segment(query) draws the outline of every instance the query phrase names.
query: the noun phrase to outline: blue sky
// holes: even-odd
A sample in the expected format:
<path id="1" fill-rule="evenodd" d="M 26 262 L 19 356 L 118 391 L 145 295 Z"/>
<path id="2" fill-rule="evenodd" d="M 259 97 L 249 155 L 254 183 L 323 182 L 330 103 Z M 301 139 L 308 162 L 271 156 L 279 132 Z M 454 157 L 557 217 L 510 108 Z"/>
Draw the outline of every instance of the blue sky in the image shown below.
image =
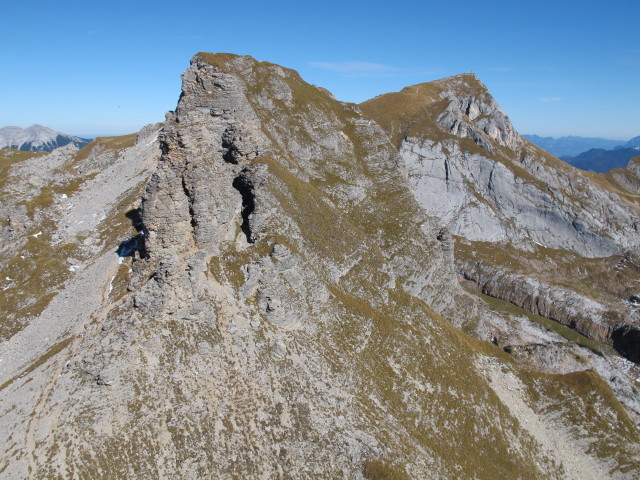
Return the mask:
<path id="1" fill-rule="evenodd" d="M 162 121 L 165 112 L 174 108 L 180 94 L 180 75 L 197 51 L 242 53 L 298 70 L 306 81 L 328 88 L 340 100 L 357 102 L 410 85 L 469 71 L 478 74 L 521 132 L 548 136 L 579 135 L 625 140 L 640 134 L 640 40 L 638 25 L 640 6 L 639 0 L 585 1 L 564 0 L 528 2 L 510 1 L 407 1 L 403 2 L 327 1 L 323 2 L 263 1 L 228 2 L 208 1 L 153 2 L 142 0 L 95 2 L 12 1 L 3 7 L 3 27 L 0 31 L 0 125 L 28 126 L 36 122 L 67 133 L 88 135 L 132 133 L 147 123 Z"/>

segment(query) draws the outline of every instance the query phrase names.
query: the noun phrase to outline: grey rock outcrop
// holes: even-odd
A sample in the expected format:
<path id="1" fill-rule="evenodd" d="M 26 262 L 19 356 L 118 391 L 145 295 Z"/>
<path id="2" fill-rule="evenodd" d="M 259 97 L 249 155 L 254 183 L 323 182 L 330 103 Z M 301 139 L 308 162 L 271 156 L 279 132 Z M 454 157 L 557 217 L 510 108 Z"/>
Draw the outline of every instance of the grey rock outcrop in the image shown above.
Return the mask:
<path id="1" fill-rule="evenodd" d="M 400 92 L 381 96 L 360 105 L 365 114 L 381 123 L 395 140 L 408 172 L 408 178 L 416 199 L 429 215 L 437 216 L 452 233 L 466 241 L 497 244 L 493 249 L 504 251 L 501 255 L 486 254 L 482 259 L 466 256 L 473 248 L 461 250 L 455 254 L 458 271 L 479 282 L 475 265 L 481 262 L 484 272 L 483 291 L 569 325 L 578 326 L 580 331 L 611 344 L 614 330 L 638 329 L 636 315 L 623 304 L 625 297 L 604 307 L 600 300 L 562 285 L 573 280 L 558 275 L 554 282 L 541 282 L 545 285 L 539 295 L 530 282 L 537 282 L 535 271 L 518 271 L 522 266 L 521 257 L 538 255 L 539 259 L 562 269 L 563 258 L 579 263 L 578 258 L 598 258 L 637 252 L 640 247 L 638 214 L 636 162 L 632 160 L 625 169 L 616 169 L 604 177 L 573 168 L 529 143 L 517 133 L 506 115 L 474 75 L 466 74 L 408 88 Z M 541 313 L 536 307 L 536 301 L 551 306 Z M 624 350 L 629 358 L 636 358 L 628 343 Z M 630 286 L 636 272 L 621 280 Z M 584 301 L 563 302 L 567 295 Z M 411 107 L 399 110 L 397 106 L 406 104 Z M 567 269 L 579 274 L 580 269 L 572 267 Z M 600 305 L 596 312 L 588 305 Z M 523 281 L 528 287 L 518 288 Z"/>
<path id="2" fill-rule="evenodd" d="M 637 210 L 622 199 L 616 191 L 603 189 L 582 172 L 526 142 L 516 131 L 506 115 L 474 75 L 464 74 L 421 86 L 410 87 L 397 94 L 387 94 L 364 103 L 362 107 L 367 115 L 390 126 L 389 133 L 393 134 L 394 121 L 384 117 L 385 105 L 389 102 L 398 104 L 412 92 L 411 88 L 423 88 L 414 103 L 424 105 L 411 118 L 395 120 L 395 125 L 406 121 L 398 146 L 409 173 L 409 179 L 417 199 L 427 213 L 441 218 L 454 234 L 476 241 L 508 242 L 527 250 L 533 242 L 555 249 L 568 249 L 587 257 L 603 257 L 638 247 L 640 240 L 637 228 Z M 473 140 L 473 144 L 460 143 L 459 138 Z M 437 128 L 445 130 L 449 135 L 437 134 Z M 437 125 L 429 131 L 424 125 Z M 423 125 L 419 130 L 415 125 Z"/>
<path id="3" fill-rule="evenodd" d="M 612 308 L 575 291 L 544 282 L 534 277 L 528 276 L 487 264 L 462 260 L 459 265 L 460 274 L 466 279 L 472 281 L 478 290 L 487 295 L 505 300 L 529 311 L 567 326 L 587 337 L 611 345 L 621 342 L 625 344 L 624 350 L 633 361 L 637 361 L 640 354 L 640 343 L 635 345 L 633 339 L 640 330 L 640 310 L 632 306 L 619 305 L 618 308 Z"/>
<path id="4" fill-rule="evenodd" d="M 486 87 L 471 73 L 450 78 L 441 82 L 446 90 L 440 93 L 441 97 L 449 102 L 447 107 L 436 119 L 437 123 L 451 134 L 461 138 L 470 138 L 477 144 L 489 151 L 493 151 L 494 142 L 513 150 L 519 149 L 524 142 L 513 126 L 501 107 L 491 98 L 485 94 Z M 476 82 L 482 93 L 479 99 L 464 92 L 470 80 L 471 76 L 471 82 Z"/>
<path id="5" fill-rule="evenodd" d="M 545 167 L 540 157 L 530 153 L 523 153 L 522 160 L 509 165 L 481 153 L 462 150 L 455 141 L 436 142 L 432 140 L 407 137 L 400 148 L 416 198 L 429 214 L 441 217 L 453 233 L 475 241 L 510 242 L 525 249 L 534 242 L 550 248 L 568 249 L 588 257 L 601 257 L 638 247 L 637 220 L 635 213 L 613 194 L 596 188 L 578 174 Z"/>
<path id="6" fill-rule="evenodd" d="M 631 159 L 624 169 L 614 169 L 609 172 L 609 176 L 625 188 L 635 193 L 640 192 L 640 156 Z"/>

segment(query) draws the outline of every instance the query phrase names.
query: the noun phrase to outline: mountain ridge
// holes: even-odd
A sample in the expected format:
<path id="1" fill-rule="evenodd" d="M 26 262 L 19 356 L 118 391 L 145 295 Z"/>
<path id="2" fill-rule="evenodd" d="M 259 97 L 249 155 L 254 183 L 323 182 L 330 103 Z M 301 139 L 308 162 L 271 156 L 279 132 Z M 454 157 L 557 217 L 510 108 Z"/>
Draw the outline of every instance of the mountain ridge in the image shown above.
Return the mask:
<path id="1" fill-rule="evenodd" d="M 624 141 L 618 140 L 613 140 L 595 137 L 568 136 L 556 137 L 544 137 L 533 134 L 525 134 L 522 136 L 532 143 L 549 152 L 558 157 L 567 156 L 573 157 L 594 148 L 607 149 L 612 149 L 624 144 Z"/>
<path id="2" fill-rule="evenodd" d="M 73 144 L 76 148 L 81 148 L 91 141 L 90 140 L 73 136 L 58 132 L 38 124 L 34 124 L 26 128 L 11 126 L 0 128 L 0 148 L 7 148 L 25 151 L 51 151 L 69 144 Z"/>
<path id="3" fill-rule="evenodd" d="M 564 159 L 568 163 L 581 169 L 601 173 L 606 173 L 615 168 L 624 168 L 628 163 L 630 159 L 640 154 L 640 147 L 634 147 L 628 148 L 620 146 L 612 150 L 596 149 L 591 149 L 573 157 Z"/>
<path id="4" fill-rule="evenodd" d="M 101 478 L 146 478 L 150 476 L 238 478 L 497 478 L 506 475 L 521 478 L 633 478 L 640 470 L 638 430 L 599 372 L 621 389 L 628 376 L 607 356 L 581 351 L 555 335 L 515 317 L 495 315 L 459 285 L 453 262 L 455 244 L 442 219 L 425 213 L 407 182 L 411 171 L 399 148 L 406 133 L 436 132 L 439 138 L 456 138 L 474 153 L 497 156 L 510 146 L 523 146 L 495 105 L 457 96 L 459 90 L 434 101 L 444 109 L 423 125 L 389 121 L 393 136 L 353 105 L 339 102 L 324 90 L 305 83 L 296 72 L 248 57 L 199 53 L 185 73 L 176 111 L 169 112 L 161 130 L 152 125 L 134 138 L 92 144 L 82 154 L 61 149 L 49 155 L 16 163 L 5 178 L 24 181 L 17 195 L 0 196 L 11 222 L 3 223 L 3 254 L 16 263 L 33 242 L 66 241 L 69 252 L 53 258 L 71 259 L 71 279 L 97 271 L 101 280 L 81 294 L 93 302 L 67 316 L 54 315 L 49 307 L 0 345 L 1 469 L 8 478 L 49 478 L 64 474 Z M 496 343 L 505 338 L 546 345 L 568 370 L 561 372 L 534 371 Z M 103 220 L 89 198 L 108 179 L 121 191 Z M 120 265 L 114 248 L 128 238 L 142 240 Z M 52 303 L 78 298 L 75 281 L 61 286 Z M 26 172 L 40 167 L 43 178 L 30 184 Z M 36 345 L 42 349 L 18 349 L 20 345 Z"/>
<path id="5" fill-rule="evenodd" d="M 420 108 L 410 122 L 404 123 L 404 108 L 394 108 L 394 103 L 401 105 L 417 91 L 410 88 L 365 102 L 361 106 L 364 113 L 401 141 L 398 147 L 408 169 L 408 177 L 416 199 L 430 215 L 438 217 L 456 238 L 456 268 L 463 278 L 473 281 L 476 289 L 562 323 L 593 339 L 610 344 L 635 361 L 639 357 L 633 345 L 639 331 L 638 310 L 625 303 L 637 289 L 633 282 L 639 271 L 637 214 L 640 208 L 633 186 L 633 173 L 618 176 L 629 180 L 620 188 L 586 172 L 582 172 L 523 139 L 515 131 L 504 113 L 486 91 L 480 102 L 472 95 L 424 95 L 422 99 L 411 98 L 412 104 L 429 104 L 430 108 Z M 565 278 L 555 272 L 559 265 L 568 272 L 584 270 L 584 262 L 588 263 L 605 278 L 611 277 L 608 262 L 618 262 L 621 254 L 630 261 L 625 267 L 627 279 L 601 281 L 587 291 L 570 286 L 574 279 L 569 275 Z M 398 132 L 398 125 L 409 125 L 409 129 Z M 545 264 L 552 265 L 547 276 Z M 624 288 L 613 287 L 619 281 Z"/>
<path id="6" fill-rule="evenodd" d="M 440 91 L 434 96 L 432 90 L 416 99 L 415 94 L 406 89 L 400 92 L 384 95 L 363 103 L 361 107 L 367 115 L 380 123 L 397 143 L 401 150 L 406 150 L 406 155 L 421 157 L 418 146 L 413 154 L 410 138 L 428 138 L 430 145 L 426 146 L 433 170 L 425 170 L 421 164 L 414 173 L 415 181 L 428 181 L 430 185 L 425 184 L 425 190 L 438 192 L 438 197 L 450 206 L 434 207 L 438 200 L 425 199 L 422 203 L 446 222 L 451 218 L 455 209 L 465 208 L 463 204 L 454 207 L 455 202 L 465 202 L 464 198 L 456 200 L 455 192 L 465 196 L 466 185 L 475 183 L 477 179 L 482 179 L 487 198 L 494 197 L 491 209 L 502 208 L 495 189 L 498 177 L 489 178 L 490 170 L 467 174 L 468 182 L 463 178 L 452 178 L 460 168 L 455 168 L 448 159 L 454 157 L 451 151 L 462 151 L 455 145 L 448 149 L 447 143 L 457 142 L 462 138 L 465 149 L 481 158 L 489 158 L 488 169 L 498 167 L 513 176 L 508 182 L 514 185 L 517 180 L 522 186 L 548 194 L 547 188 L 558 188 L 568 184 L 576 175 L 576 170 L 562 161 L 535 148 L 518 135 L 506 115 L 483 87 L 479 101 L 473 95 L 453 96 Z M 566 218 L 563 222 L 567 224 L 566 237 L 581 236 L 580 242 L 592 243 L 595 249 L 591 254 L 601 255 L 614 252 L 618 247 L 595 246 L 599 241 L 589 232 L 576 230 L 576 226 L 570 226 L 576 219 L 585 214 L 600 212 L 602 222 L 607 214 L 594 202 L 591 212 L 576 205 L 569 219 L 566 213 L 559 214 Z M 482 229 L 475 234 L 477 239 L 494 240 L 505 238 L 505 230 L 488 217 L 485 226 L 477 225 Z M 536 227 L 527 227 L 529 237 L 540 243 L 547 245 L 564 246 L 565 238 L 554 240 L 549 236 L 543 238 Z M 591 188 L 589 179 L 578 176 L 571 187 L 581 196 Z M 422 106 L 415 110 L 415 116 L 407 118 L 403 108 L 405 101 Z M 470 235 L 472 227 L 459 222 L 452 232 L 457 233 L 466 228 Z M 630 246 L 638 243 L 630 233 L 636 231 L 632 228 L 626 235 Z M 624 215 L 629 226 L 633 225 L 632 214 L 627 211 Z M 500 193 L 510 198 L 522 196 L 514 191 Z M 588 254 L 589 247 L 580 247 L 576 244 L 573 248 L 578 248 L 581 254 Z M 395 119 L 394 102 L 400 105 L 400 115 Z M 546 164 L 553 170 L 540 179 Z M 501 233 L 489 230 L 492 223 Z M 512 229 L 514 238 L 523 235 Z M 486 168 L 474 163 L 473 168 Z M 513 218 L 513 213 L 504 213 L 509 218 Z M 449 212 L 441 209 L 455 208 Z M 543 210 L 547 207 L 534 207 Z"/>

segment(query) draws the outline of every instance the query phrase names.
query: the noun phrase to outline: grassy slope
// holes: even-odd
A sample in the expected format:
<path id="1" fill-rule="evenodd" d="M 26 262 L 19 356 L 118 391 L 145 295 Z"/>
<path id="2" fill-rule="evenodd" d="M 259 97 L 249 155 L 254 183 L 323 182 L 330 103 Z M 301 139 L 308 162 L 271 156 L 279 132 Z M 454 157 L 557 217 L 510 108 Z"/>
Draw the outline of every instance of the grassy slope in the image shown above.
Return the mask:
<path id="1" fill-rule="evenodd" d="M 637 190 L 620 182 L 620 178 L 624 178 L 629 185 L 640 185 L 640 179 L 628 168 L 616 168 L 607 173 L 584 172 L 588 177 L 599 186 L 619 196 L 626 205 L 640 215 L 640 192 Z M 629 162 L 628 166 L 640 164 L 640 156 L 632 158 Z"/>
<path id="2" fill-rule="evenodd" d="M 71 241 L 53 244 L 52 236 L 57 229 L 57 220 L 60 214 L 54 207 L 55 199 L 64 194 L 70 199 L 83 188 L 84 183 L 96 175 L 97 171 L 90 170 L 84 173 L 77 173 L 83 169 L 73 168 L 83 164 L 92 155 L 112 152 L 116 153 L 133 145 L 136 134 L 116 137 L 99 137 L 81 149 L 61 167 L 51 172 L 50 183 L 44 185 L 37 194 L 18 202 L 26 207 L 29 216 L 36 224 L 32 231 L 27 232 L 19 251 L 0 266 L 0 279 L 12 278 L 10 287 L 0 292 L 2 299 L 0 303 L 0 338 L 8 338 L 21 329 L 30 319 L 43 311 L 62 286 L 71 276 L 67 259 L 74 258 L 80 261 L 88 259 L 90 254 L 83 245 L 84 238 L 77 238 Z M 106 248 L 115 249 L 122 238 L 126 238 L 130 228 L 130 222 L 124 215 L 123 210 L 141 195 L 141 190 L 120 200 L 119 206 L 109 212 L 98 235 L 104 242 Z M 12 172 L 10 167 L 0 171 L 0 196 L 4 182 L 11 184 Z M 47 154 L 43 153 L 22 152 L 9 158 L 20 161 Z"/>
<path id="3" fill-rule="evenodd" d="M 0 198 L 9 193 L 3 192 L 6 189 L 10 171 L 12 166 L 18 164 L 31 158 L 43 156 L 49 152 L 30 152 L 4 148 L 6 149 L 0 149 Z"/>
<path id="4" fill-rule="evenodd" d="M 514 369 L 508 357 L 498 348 L 467 336 L 436 314 L 423 302 L 397 288 L 380 287 L 386 277 L 379 269 L 386 262 L 385 253 L 392 243 L 403 253 L 398 244 L 408 244 L 413 234 L 407 225 L 418 208 L 407 190 L 400 192 L 398 184 L 383 192 L 383 185 L 375 185 L 368 193 L 370 204 L 366 211 L 344 211 L 333 208 L 332 193 L 336 182 L 348 184 L 350 179 L 325 174 L 334 159 L 310 159 L 316 174 L 306 183 L 293 173 L 305 168 L 283 150 L 279 159 L 264 159 L 273 178 L 268 184 L 289 215 L 297 220 L 307 246 L 302 252 L 316 252 L 339 261 L 355 250 L 353 245 L 370 245 L 364 258 L 336 285 L 329 284 L 333 309 L 340 311 L 336 322 L 325 334 L 338 359 L 354 349 L 353 341 L 362 334 L 365 326 L 372 326 L 374 341 L 348 365 L 343 364 L 336 367 L 353 369 L 362 380 L 363 394 L 360 407 L 376 423 L 378 405 L 370 402 L 373 397 L 383 402 L 384 410 L 401 419 L 414 441 L 461 468 L 456 474 L 493 478 L 510 473 L 524 477 L 537 475 L 529 457 L 516 455 L 504 455 L 522 433 L 485 383 L 473 374 L 472 357 L 478 354 L 496 356 Z M 283 132 L 302 132 L 305 125 L 296 119 L 312 119 L 316 109 L 342 127 L 354 146 L 355 158 L 350 160 L 350 176 L 369 175 L 366 141 L 349 125 L 356 118 L 347 105 L 337 103 L 322 90 L 304 83 L 295 72 L 287 71 L 287 82 L 293 91 L 294 105 L 276 104 L 276 110 L 263 113 L 289 120 Z M 393 130 L 396 143 L 405 135 L 434 129 L 433 123 L 415 121 L 432 107 L 439 88 L 427 84 L 403 90 L 400 95 L 401 101 L 377 104 L 381 111 L 394 107 L 384 127 Z M 404 399 L 414 379 L 438 385 L 439 393 L 422 405 L 422 412 L 408 413 Z M 253 66 L 249 94 L 256 94 L 269 88 L 270 64 L 262 62 Z M 622 409 L 605 382 L 593 382 L 581 387 L 591 394 L 607 400 L 606 408 Z M 542 376 L 545 384 L 560 391 L 575 383 L 574 376 Z M 209 63 L 223 69 L 234 68 L 227 63 L 233 56 L 201 54 Z M 409 369 L 400 376 L 391 371 L 386 358 L 403 357 Z M 391 459 L 384 463 L 367 465 L 365 473 L 395 471 Z M 625 426 L 628 438 L 635 439 L 630 420 L 621 412 L 619 419 Z M 495 417 L 491 420 L 475 413 L 479 404 L 494 411 Z M 623 454 L 607 451 L 605 457 L 613 456 L 618 465 L 626 461 Z M 404 445 L 405 453 L 410 459 L 412 446 Z M 343 245 L 344 232 L 349 232 L 349 241 Z M 474 435 L 463 434 L 470 431 L 486 433 Z M 398 115 L 402 118 L 394 124 L 393 115 Z M 252 248 L 265 250 L 259 242 Z M 524 435 L 521 446 L 530 442 Z M 430 426 L 422 422 L 428 417 Z M 598 446 L 606 441 L 600 437 Z"/>

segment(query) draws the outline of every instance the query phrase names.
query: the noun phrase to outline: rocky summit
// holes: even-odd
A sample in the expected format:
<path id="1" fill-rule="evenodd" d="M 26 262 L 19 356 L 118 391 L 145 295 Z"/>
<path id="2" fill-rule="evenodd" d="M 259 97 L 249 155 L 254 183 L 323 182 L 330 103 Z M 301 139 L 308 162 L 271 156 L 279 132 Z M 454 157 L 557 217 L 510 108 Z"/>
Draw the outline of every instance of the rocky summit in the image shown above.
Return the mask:
<path id="1" fill-rule="evenodd" d="M 640 407 L 638 357 L 638 161 L 605 175 L 581 173 L 525 141 L 477 78 L 469 74 L 415 86 L 356 105 L 339 102 L 327 91 L 304 82 L 295 71 L 242 55 L 199 53 L 185 72 L 178 104 L 162 124 L 148 126 L 136 135 L 97 139 L 79 150 L 68 146 L 47 154 L 3 150 L 0 156 L 1 253 L 0 292 L 0 473 L 3 478 L 422 479 L 467 478 L 634 479 L 640 475 Z"/>

